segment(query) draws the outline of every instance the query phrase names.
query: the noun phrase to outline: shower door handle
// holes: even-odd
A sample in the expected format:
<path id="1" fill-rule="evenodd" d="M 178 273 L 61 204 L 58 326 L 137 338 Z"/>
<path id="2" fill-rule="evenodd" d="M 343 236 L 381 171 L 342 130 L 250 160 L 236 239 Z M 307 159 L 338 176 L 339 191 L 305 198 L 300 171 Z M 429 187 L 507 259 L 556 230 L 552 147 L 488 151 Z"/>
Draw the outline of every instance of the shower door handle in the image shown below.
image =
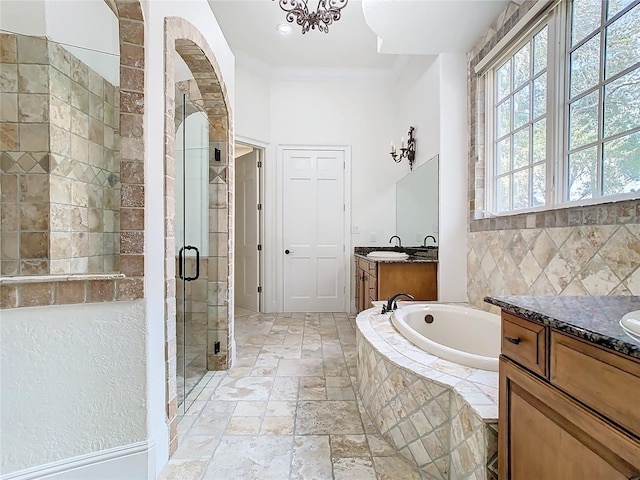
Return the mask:
<path id="1" fill-rule="evenodd" d="M 194 246 L 188 246 L 190 245 L 182 247 L 179 251 L 178 270 L 179 278 L 185 281 L 193 281 L 199 278 L 200 271 L 199 262 L 200 257 L 198 248 Z M 184 264 L 183 252 L 186 250 L 194 250 L 196 253 L 196 271 L 195 276 L 191 277 L 183 275 L 183 262 Z"/>

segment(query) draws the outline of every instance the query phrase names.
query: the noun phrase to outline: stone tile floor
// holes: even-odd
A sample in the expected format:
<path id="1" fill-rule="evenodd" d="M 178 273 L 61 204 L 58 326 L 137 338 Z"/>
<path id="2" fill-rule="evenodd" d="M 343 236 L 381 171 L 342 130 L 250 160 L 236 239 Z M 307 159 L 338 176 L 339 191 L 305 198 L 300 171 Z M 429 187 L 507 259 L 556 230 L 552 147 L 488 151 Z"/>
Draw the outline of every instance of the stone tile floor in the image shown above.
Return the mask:
<path id="1" fill-rule="evenodd" d="M 356 370 L 355 319 L 343 313 L 252 314 L 237 311 L 235 319 L 236 340 L 238 351 L 236 364 L 229 372 L 208 372 L 190 396 L 193 402 L 179 424 L 179 447 L 159 477 L 163 480 L 391 480 L 419 480 L 424 478 L 379 436 L 357 397 L 355 382 Z"/>

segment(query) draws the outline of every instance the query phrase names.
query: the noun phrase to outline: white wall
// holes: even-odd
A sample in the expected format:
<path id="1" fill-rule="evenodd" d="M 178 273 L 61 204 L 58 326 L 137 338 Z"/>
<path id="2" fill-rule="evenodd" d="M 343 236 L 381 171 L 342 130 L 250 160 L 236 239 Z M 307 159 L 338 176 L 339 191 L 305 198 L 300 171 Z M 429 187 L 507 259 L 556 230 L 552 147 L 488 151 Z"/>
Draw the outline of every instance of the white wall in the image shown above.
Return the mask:
<path id="1" fill-rule="evenodd" d="M 277 239 L 281 232 L 276 231 L 275 191 L 278 184 L 275 168 L 275 146 L 282 144 L 313 145 L 350 145 L 352 149 L 351 241 L 353 246 L 386 246 L 390 237 L 396 233 L 395 183 L 410 172 L 407 159 L 396 165 L 388 154 L 391 142 L 399 146 L 401 136 L 407 138 L 409 125 L 416 128 L 416 168 L 435 155 L 440 154 L 440 234 L 439 296 L 442 301 L 466 301 L 466 148 L 466 71 L 464 55 L 450 54 L 438 56 L 415 56 L 403 66 L 403 73 L 396 83 L 381 80 L 364 82 L 361 78 L 330 78 L 314 80 L 299 78 L 282 79 L 278 72 L 240 67 L 236 70 L 237 80 L 238 107 L 236 111 L 236 135 L 258 139 L 269 144 L 265 166 L 265 297 L 266 311 L 275 311 L 281 280 L 276 277 Z M 417 244 L 413 239 L 403 239 L 405 245 Z"/>
<path id="2" fill-rule="evenodd" d="M 119 85 L 119 43 L 117 18 L 102 0 L 85 1 L 65 0 L 2 0 L 0 20 L 0 27 L 9 31 L 26 35 L 45 36 L 54 41 L 59 42 L 74 55 L 115 86 Z"/>
<path id="3" fill-rule="evenodd" d="M 147 438 L 145 399 L 145 322 L 143 301 L 12 309 L 2 311 L 0 323 L 0 387 L 2 394 L 0 425 L 2 452 L 2 470 L 4 474 L 77 456 L 143 441 Z"/>
<path id="4" fill-rule="evenodd" d="M 119 30 L 117 18 L 104 1 L 46 0 L 45 4 L 46 16 L 46 33 L 50 39 L 60 43 L 75 56 L 94 70 L 113 85 L 119 86 Z M 31 2 L 23 2 L 28 10 Z"/>
<path id="5" fill-rule="evenodd" d="M 270 73 L 261 73 L 253 69 L 238 65 L 236 69 L 236 88 L 239 93 L 235 113 L 235 128 L 236 136 L 240 136 L 246 139 L 251 139 L 261 142 L 268 142 L 271 136 L 271 84 Z"/>
<path id="6" fill-rule="evenodd" d="M 279 183 L 276 172 L 276 145 L 345 145 L 351 147 L 351 217 L 352 227 L 351 242 L 352 246 L 369 245 L 387 245 L 390 237 L 395 234 L 395 181 L 404 174 L 403 167 L 394 164 L 388 153 L 393 121 L 394 103 L 386 83 L 358 78 L 332 78 L 316 81 L 273 78 L 240 68 L 236 72 L 238 77 L 237 88 L 238 105 L 237 112 L 236 135 L 263 140 L 262 136 L 268 135 L 264 168 L 265 192 L 265 209 L 264 308 L 268 311 L 277 311 L 277 294 L 283 283 L 276 275 L 278 252 L 276 251 L 277 239 L 281 234 L 276 228 L 276 193 Z M 347 281 L 354 282 L 351 273 Z"/>
<path id="7" fill-rule="evenodd" d="M 0 28 L 13 33 L 28 35 L 42 36 L 46 34 L 45 0 L 32 0 L 28 2 L 21 0 L 2 0 L 0 8 Z"/>
<path id="8" fill-rule="evenodd" d="M 439 292 L 441 301 L 450 302 L 467 302 L 467 267 L 466 258 L 467 248 L 468 206 L 467 199 L 468 155 L 467 107 L 467 85 L 466 56 L 462 54 L 443 54 L 438 57 L 440 68 L 440 97 L 441 101 L 440 118 L 440 235 L 440 249 Z"/>
<path id="9" fill-rule="evenodd" d="M 428 57 L 414 59 L 408 66 L 396 89 L 401 98 L 400 103 L 402 107 L 399 117 L 399 124 L 415 125 L 418 164 L 421 164 L 436 154 L 440 154 L 439 161 L 440 192 L 439 199 L 439 300 L 447 302 L 466 302 L 466 256 L 467 178 L 467 127 L 466 60 L 464 54 L 441 54 L 431 63 Z"/>

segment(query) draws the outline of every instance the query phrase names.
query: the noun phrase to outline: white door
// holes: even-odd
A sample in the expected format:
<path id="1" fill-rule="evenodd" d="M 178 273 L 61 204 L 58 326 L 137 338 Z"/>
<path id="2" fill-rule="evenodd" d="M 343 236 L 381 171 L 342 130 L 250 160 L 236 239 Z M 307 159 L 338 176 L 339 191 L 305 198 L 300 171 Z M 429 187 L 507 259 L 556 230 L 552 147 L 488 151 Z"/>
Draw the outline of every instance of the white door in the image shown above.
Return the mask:
<path id="1" fill-rule="evenodd" d="M 346 282 L 344 217 L 345 213 L 345 183 L 344 150 L 319 150 L 285 149 L 283 153 L 283 232 L 284 312 L 346 312 Z"/>
<path id="2" fill-rule="evenodd" d="M 259 311 L 259 253 L 258 249 L 259 239 L 259 216 L 258 205 L 259 201 L 258 150 L 254 149 L 250 152 L 235 159 L 236 171 L 236 178 L 235 182 L 236 194 L 235 236 L 235 292 L 234 297 L 235 305 L 255 312 Z"/>

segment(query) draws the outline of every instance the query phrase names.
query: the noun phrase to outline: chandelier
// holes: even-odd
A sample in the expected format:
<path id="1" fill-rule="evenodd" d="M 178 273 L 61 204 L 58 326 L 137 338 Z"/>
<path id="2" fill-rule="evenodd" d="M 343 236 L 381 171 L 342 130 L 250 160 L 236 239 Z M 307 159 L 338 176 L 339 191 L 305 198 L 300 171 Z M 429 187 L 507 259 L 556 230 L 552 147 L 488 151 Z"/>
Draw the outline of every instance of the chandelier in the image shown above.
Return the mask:
<path id="1" fill-rule="evenodd" d="M 317 29 L 328 34 L 328 26 L 341 18 L 341 11 L 347 4 L 349 0 L 319 0 L 317 8 L 315 12 L 310 12 L 307 3 L 308 0 L 278 0 L 281 9 L 286 12 L 286 20 L 291 23 L 295 22 L 302 27 L 303 34 L 312 29 Z"/>

